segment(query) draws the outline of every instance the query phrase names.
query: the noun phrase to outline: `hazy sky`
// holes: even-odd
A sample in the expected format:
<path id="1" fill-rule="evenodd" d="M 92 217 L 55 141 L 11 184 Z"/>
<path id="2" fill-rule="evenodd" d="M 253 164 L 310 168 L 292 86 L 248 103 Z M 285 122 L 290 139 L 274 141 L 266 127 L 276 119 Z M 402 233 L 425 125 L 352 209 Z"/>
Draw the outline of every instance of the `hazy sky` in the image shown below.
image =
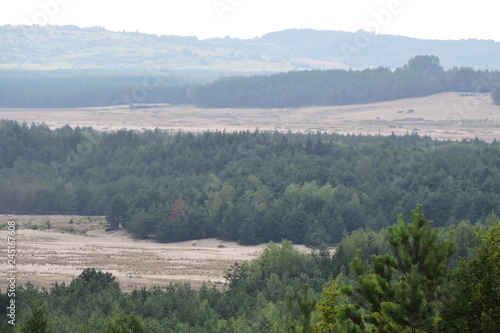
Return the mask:
<path id="1" fill-rule="evenodd" d="M 496 1 L 488 0 L 342 0 L 151 0 L 0 0 L 0 25 L 9 24 L 40 24 L 90 26 L 101 26 L 114 31 L 135 31 L 165 35 L 196 36 L 200 38 L 221 37 L 227 36 L 243 38 L 253 38 L 269 32 L 292 28 L 308 28 L 330 30 L 356 31 L 360 29 L 372 31 L 382 34 L 389 34 L 431 39 L 464 39 L 471 38 L 500 40 L 500 27 Z"/>

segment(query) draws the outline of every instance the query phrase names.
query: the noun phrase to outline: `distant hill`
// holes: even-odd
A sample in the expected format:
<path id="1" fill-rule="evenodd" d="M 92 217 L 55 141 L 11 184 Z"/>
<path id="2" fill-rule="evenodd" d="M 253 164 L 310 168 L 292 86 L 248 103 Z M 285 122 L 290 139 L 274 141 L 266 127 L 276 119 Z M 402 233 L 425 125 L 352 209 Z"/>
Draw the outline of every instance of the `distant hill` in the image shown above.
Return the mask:
<path id="1" fill-rule="evenodd" d="M 489 40 L 469 40 L 452 41 L 415 39 L 401 36 L 377 35 L 363 32 L 353 33 L 335 31 L 301 30 L 288 30 L 270 33 L 255 39 L 219 38 L 200 40 L 195 37 L 161 36 L 136 32 L 112 32 L 100 27 L 84 28 L 73 26 L 16 26 L 6 25 L 0 27 L 0 69 L 88 69 L 129 70 L 149 68 L 176 71 L 204 71 L 224 73 L 238 73 L 275 72 L 292 70 L 346 68 L 358 69 L 375 66 L 400 67 L 410 58 L 420 54 L 431 54 L 439 57 L 444 68 L 468 66 L 478 69 L 500 70 L 500 43 Z"/>

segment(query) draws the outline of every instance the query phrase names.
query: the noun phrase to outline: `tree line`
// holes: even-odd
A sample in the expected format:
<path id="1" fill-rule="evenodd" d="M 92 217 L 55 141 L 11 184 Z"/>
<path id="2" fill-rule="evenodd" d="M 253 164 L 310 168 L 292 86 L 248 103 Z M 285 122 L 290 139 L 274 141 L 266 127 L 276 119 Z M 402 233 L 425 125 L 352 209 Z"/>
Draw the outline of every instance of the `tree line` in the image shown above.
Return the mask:
<path id="1" fill-rule="evenodd" d="M 161 103 L 184 104 L 192 102 L 186 95 L 186 79 L 171 75 L 147 72 L 143 74 L 103 71 L 58 70 L 50 71 L 23 71 L 5 70 L 0 72 L 0 107 L 21 108 L 58 108 L 91 107 L 119 105 L 126 105 L 134 103 Z"/>
<path id="2" fill-rule="evenodd" d="M 194 104 L 202 107 L 269 108 L 302 107 L 324 105 L 343 105 L 379 102 L 414 97 L 420 97 L 449 91 L 468 92 L 492 92 L 500 83 L 500 73 L 496 71 L 476 71 L 469 67 L 455 68 L 446 71 L 442 68 L 438 57 L 421 55 L 410 59 L 402 68 L 393 69 L 381 67 L 355 71 L 338 69 L 334 70 L 318 70 L 289 72 L 266 76 L 238 77 L 228 77 L 202 86 L 198 86 L 191 90 L 191 94 Z"/>
<path id="3" fill-rule="evenodd" d="M 453 68 L 445 71 L 440 65 L 440 59 L 435 56 L 420 55 L 410 59 L 407 64 L 394 70 L 385 67 L 371 68 L 363 70 L 325 70 L 293 71 L 270 75 L 238 76 L 224 77 L 207 84 L 194 84 L 204 80 L 191 80 L 163 73 L 140 75 L 132 73 L 88 72 L 64 70 L 52 71 L 0 71 L 0 107 L 60 108 L 65 107 L 88 107 L 144 103 L 192 104 L 206 108 L 276 108 L 359 104 L 426 96 L 447 91 L 470 92 L 494 92 L 493 96 L 498 104 L 498 93 L 495 89 L 500 86 L 500 73 L 496 71 L 477 71 L 469 67 Z"/>
<path id="4" fill-rule="evenodd" d="M 41 289 L 29 283 L 16 289 L 16 329 L 4 320 L 0 321 L 1 332 L 177 332 L 193 333 L 214 332 L 262 333 L 395 332 L 496 332 L 500 327 L 500 316 L 497 309 L 500 298 L 500 219 L 491 214 L 484 224 L 463 221 L 457 226 L 437 228 L 424 217 L 424 208 L 419 205 L 409 215 L 409 222 L 400 216 L 397 223 L 378 232 L 362 229 L 344 237 L 334 253 L 325 247 L 310 253 L 298 252 L 289 241 L 269 244 L 258 258 L 250 262 L 234 264 L 225 276 L 226 283 L 219 287 L 203 286 L 197 291 L 188 284 L 176 284 L 136 289 L 128 293 L 121 291 L 119 283 L 112 274 L 88 267 L 68 284 L 54 284 L 50 289 Z M 0 293 L 0 314 L 5 318 L 10 299 L 7 293 Z M 459 255 L 462 250 L 468 255 Z"/>
<path id="5" fill-rule="evenodd" d="M 492 96 L 493 100 L 495 104 L 500 105 L 500 87 L 498 87 L 493 91 Z"/>
<path id="6" fill-rule="evenodd" d="M 500 149 L 497 142 L 487 143 L 479 140 L 439 141 L 413 133 L 400 136 L 371 136 L 316 133 L 312 134 L 247 131 L 237 133 L 215 132 L 170 134 L 159 130 L 138 132 L 123 130 L 109 133 L 96 131 L 91 128 L 63 127 L 52 131 L 45 125 L 0 121 L 0 212 L 14 214 L 57 214 L 106 215 L 110 229 L 125 228 L 136 237 L 168 242 L 211 237 L 251 244 L 288 239 L 294 242 L 315 246 L 338 243 L 343 235 L 363 227 L 378 230 L 388 226 L 388 218 L 407 211 L 418 203 L 424 204 L 428 215 L 438 226 L 453 225 L 462 220 L 484 221 L 490 213 L 500 214 Z"/>

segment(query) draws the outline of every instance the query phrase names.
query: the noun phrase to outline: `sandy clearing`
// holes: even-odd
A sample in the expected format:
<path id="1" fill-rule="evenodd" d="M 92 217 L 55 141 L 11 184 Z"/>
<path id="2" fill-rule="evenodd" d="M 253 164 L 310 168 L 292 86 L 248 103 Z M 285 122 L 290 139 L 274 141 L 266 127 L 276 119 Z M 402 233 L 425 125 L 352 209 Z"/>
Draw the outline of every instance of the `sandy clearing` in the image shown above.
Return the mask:
<path id="1" fill-rule="evenodd" d="M 62 127 L 67 124 L 71 126 L 91 126 L 96 129 L 108 131 L 123 129 L 138 130 L 158 128 L 173 132 L 182 131 L 202 132 L 207 130 L 236 131 L 261 129 L 259 130 L 298 131 L 302 132 L 315 131 L 376 135 L 403 134 L 416 130 L 420 134 L 442 139 L 480 138 L 489 141 L 500 137 L 500 106 L 494 105 L 489 94 L 475 94 L 465 97 L 458 93 L 449 92 L 421 98 L 413 98 L 387 102 L 345 106 L 271 109 L 207 109 L 197 108 L 191 105 L 160 105 L 152 109 L 130 109 L 126 106 L 91 108 L 55 109 L 0 109 L 0 118 L 39 123 L 44 122 L 52 128 Z"/>
<path id="2" fill-rule="evenodd" d="M 252 260 L 260 255 L 266 244 L 254 246 L 241 246 L 234 242 L 227 242 L 216 239 L 199 239 L 194 247 L 191 241 L 163 244 L 152 241 L 132 239 L 124 230 L 107 232 L 97 220 L 101 221 L 103 217 L 90 217 L 95 220 L 93 224 L 86 224 L 86 234 L 63 233 L 57 229 L 69 225 L 67 221 L 87 221 L 89 217 L 61 216 L 0 215 L 0 224 L 13 220 L 17 223 L 16 243 L 17 285 L 24 284 L 28 281 L 36 285 L 49 288 L 53 283 L 68 283 L 84 269 L 90 266 L 112 273 L 120 282 L 123 291 L 128 291 L 142 287 L 162 286 L 178 282 L 188 282 L 195 287 L 201 286 L 204 282 L 208 285 L 221 285 L 225 282 L 224 275 L 233 263 Z M 40 225 L 47 220 L 51 221 L 52 226 L 50 230 L 33 230 L 24 228 L 35 224 Z M 4 255 L 0 268 L 5 277 L 8 270 L 8 257 Z M 8 281 L 3 277 L 0 281 L 0 290 L 7 291 Z M 4 228 L 0 232 L 0 238 L 5 245 L 8 231 Z M 295 245 L 301 251 L 310 251 L 305 246 Z M 5 249 L 1 252 L 6 253 Z"/>

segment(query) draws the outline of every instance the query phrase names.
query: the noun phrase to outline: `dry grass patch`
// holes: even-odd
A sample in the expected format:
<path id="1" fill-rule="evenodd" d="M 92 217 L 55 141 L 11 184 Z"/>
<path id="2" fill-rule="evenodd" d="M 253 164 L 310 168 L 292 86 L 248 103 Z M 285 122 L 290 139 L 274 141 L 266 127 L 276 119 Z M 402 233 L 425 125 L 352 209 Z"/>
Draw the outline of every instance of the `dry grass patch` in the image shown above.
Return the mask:
<path id="1" fill-rule="evenodd" d="M 44 122 L 51 128 L 64 127 L 67 123 L 71 126 L 91 126 L 95 129 L 107 131 L 123 129 L 138 130 L 159 128 L 171 132 L 183 131 L 200 132 L 211 130 L 239 131 L 260 129 L 265 130 L 312 132 L 318 131 L 358 134 L 385 135 L 410 133 L 417 129 L 418 133 L 441 139 L 451 139 L 458 140 L 477 137 L 489 141 L 500 136 L 500 106 L 494 105 L 490 94 L 476 94 L 475 96 L 463 97 L 458 93 L 450 92 L 419 98 L 411 98 L 393 101 L 357 105 L 270 109 L 243 108 L 207 109 L 198 108 L 191 105 L 160 105 L 156 109 L 131 110 L 126 106 L 62 109 L 18 109 L 0 108 L 0 118 L 39 123 Z"/>

